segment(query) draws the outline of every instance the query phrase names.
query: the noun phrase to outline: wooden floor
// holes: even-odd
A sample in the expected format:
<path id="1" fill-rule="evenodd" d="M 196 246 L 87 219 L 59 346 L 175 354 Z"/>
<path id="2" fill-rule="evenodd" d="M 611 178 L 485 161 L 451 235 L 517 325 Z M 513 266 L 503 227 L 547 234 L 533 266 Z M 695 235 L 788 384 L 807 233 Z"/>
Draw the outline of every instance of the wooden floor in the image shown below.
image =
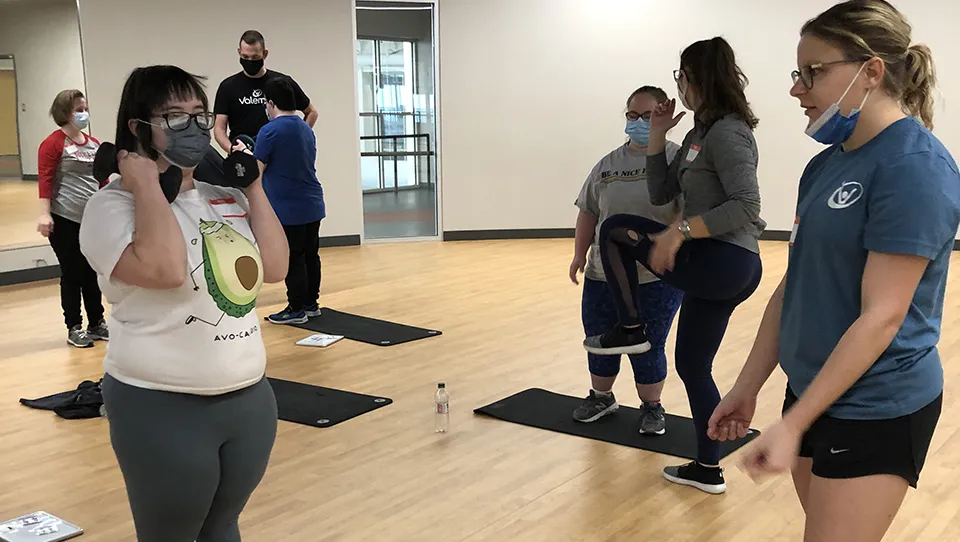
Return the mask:
<path id="1" fill-rule="evenodd" d="M 0 245 L 0 249 L 47 244 L 47 240 L 40 235 L 36 229 L 40 211 L 36 181 L 25 181 L 17 179 L 0 179 L 0 232 L 4 232 Z"/>
<path id="2" fill-rule="evenodd" d="M 581 396 L 589 387 L 579 319 L 579 290 L 565 278 L 573 241 L 540 241 L 403 244 L 324 250 L 323 303 L 339 309 L 443 330 L 443 336 L 383 349 L 345 340 L 326 350 L 293 347 L 304 331 L 265 325 L 270 376 L 394 398 L 393 405 L 325 430 L 282 422 L 269 471 L 240 520 L 246 541 L 591 541 L 722 542 L 797 541 L 802 530 L 802 514 L 787 477 L 756 485 L 736 468 L 736 455 L 725 460 L 728 493 L 717 497 L 663 482 L 659 470 L 676 459 L 479 417 L 471 410 L 531 386 Z M 132 540 L 132 521 L 104 420 L 67 421 L 17 405 L 20 397 L 37 397 L 75 387 L 81 380 L 100 378 L 103 347 L 82 351 L 65 346 L 56 285 L 51 282 L 26 287 L 0 289 L 0 375 L 0 520 L 41 509 L 85 527 L 84 542 Z M 960 259 L 955 256 L 940 344 L 948 378 L 944 409 L 919 490 L 911 492 L 886 541 L 960 541 L 960 486 L 956 483 L 960 461 L 960 409 L 955 394 L 960 346 Z M 729 389 L 745 357 L 766 301 L 782 274 L 786 252 L 784 243 L 763 244 L 765 278 L 757 293 L 736 312 L 716 362 L 715 374 L 722 390 Z M 433 433 L 432 395 L 441 379 L 452 394 L 452 432 L 441 437 Z M 761 429 L 778 416 L 785 381 L 778 371 L 761 395 L 757 424 Z M 664 397 L 668 411 L 689 414 L 683 388 L 671 370 Z M 283 286 L 270 286 L 261 294 L 259 311 L 262 315 L 283 303 Z M 622 403 L 637 405 L 627 363 L 615 388 Z"/>

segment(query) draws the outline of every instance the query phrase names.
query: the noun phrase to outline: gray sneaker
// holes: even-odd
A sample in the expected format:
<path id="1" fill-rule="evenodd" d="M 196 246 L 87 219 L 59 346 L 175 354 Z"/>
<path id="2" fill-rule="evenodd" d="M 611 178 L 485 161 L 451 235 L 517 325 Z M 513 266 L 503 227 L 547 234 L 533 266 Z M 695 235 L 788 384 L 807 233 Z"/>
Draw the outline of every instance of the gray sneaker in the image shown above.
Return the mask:
<path id="1" fill-rule="evenodd" d="M 67 340 L 68 344 L 78 348 L 88 348 L 94 346 L 94 341 L 80 325 L 77 325 L 69 330 Z"/>
<path id="2" fill-rule="evenodd" d="M 600 397 L 591 389 L 588 397 L 584 399 L 583 403 L 573 412 L 573 418 L 577 421 L 585 423 L 593 422 L 606 415 L 614 413 L 619 407 L 612 392 L 608 395 Z"/>
<path id="3" fill-rule="evenodd" d="M 107 325 L 105 321 L 101 320 L 98 324 L 91 326 L 87 327 L 87 335 L 93 340 L 109 341 L 109 333 Z"/>
<path id="4" fill-rule="evenodd" d="M 648 434 L 663 435 L 665 432 L 665 413 L 664 409 L 660 403 L 652 404 L 643 403 L 640 409 L 640 427 L 639 432 L 642 434 Z"/>

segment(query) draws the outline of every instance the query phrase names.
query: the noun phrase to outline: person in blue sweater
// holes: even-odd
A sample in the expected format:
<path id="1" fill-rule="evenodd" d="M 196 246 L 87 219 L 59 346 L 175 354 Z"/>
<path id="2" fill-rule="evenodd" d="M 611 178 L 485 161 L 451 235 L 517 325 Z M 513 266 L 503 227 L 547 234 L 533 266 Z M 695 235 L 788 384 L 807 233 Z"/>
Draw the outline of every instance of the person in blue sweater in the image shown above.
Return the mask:
<path id="1" fill-rule="evenodd" d="M 312 128 L 296 113 L 296 86 L 289 77 L 279 77 L 266 82 L 263 88 L 269 122 L 261 128 L 257 137 L 254 152 L 262 172 L 264 189 L 285 231 L 290 249 L 289 270 L 285 280 L 288 304 L 283 310 L 268 317 L 269 321 L 276 324 L 300 324 L 320 314 L 318 303 L 321 278 L 321 263 L 319 255 L 319 232 L 322 219 L 326 216 L 323 188 L 316 175 L 316 138 Z"/>

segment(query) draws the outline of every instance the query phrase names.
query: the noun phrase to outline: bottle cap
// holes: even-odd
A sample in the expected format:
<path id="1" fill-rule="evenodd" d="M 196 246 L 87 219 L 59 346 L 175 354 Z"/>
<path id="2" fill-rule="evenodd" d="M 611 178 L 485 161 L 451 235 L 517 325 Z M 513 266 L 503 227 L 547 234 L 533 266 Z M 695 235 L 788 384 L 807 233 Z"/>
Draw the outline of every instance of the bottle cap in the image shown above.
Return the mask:
<path id="1" fill-rule="evenodd" d="M 440 382 L 439 384 L 438 382 L 438 388 L 442 389 L 445 388 L 445 384 L 444 382 Z"/>

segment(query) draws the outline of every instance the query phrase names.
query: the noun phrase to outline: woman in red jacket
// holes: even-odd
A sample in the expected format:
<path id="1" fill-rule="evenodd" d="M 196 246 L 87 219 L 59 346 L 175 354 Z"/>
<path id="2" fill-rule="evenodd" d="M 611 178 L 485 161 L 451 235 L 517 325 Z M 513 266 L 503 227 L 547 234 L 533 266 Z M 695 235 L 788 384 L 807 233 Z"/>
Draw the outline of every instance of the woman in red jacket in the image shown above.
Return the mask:
<path id="1" fill-rule="evenodd" d="M 84 94 L 78 90 L 64 90 L 57 95 L 50 109 L 50 114 L 59 127 L 41 143 L 38 154 L 39 194 L 42 210 L 37 230 L 48 239 L 58 259 L 61 272 L 60 293 L 65 322 L 68 329 L 67 343 L 79 348 L 92 347 L 95 340 L 108 340 L 108 334 L 97 276 L 80 250 L 79 239 L 80 224 L 87 201 L 101 187 L 92 174 L 94 158 L 100 142 L 82 131 L 89 123 L 89 115 Z M 81 310 L 81 300 L 85 306 L 88 326 L 84 330 Z"/>

